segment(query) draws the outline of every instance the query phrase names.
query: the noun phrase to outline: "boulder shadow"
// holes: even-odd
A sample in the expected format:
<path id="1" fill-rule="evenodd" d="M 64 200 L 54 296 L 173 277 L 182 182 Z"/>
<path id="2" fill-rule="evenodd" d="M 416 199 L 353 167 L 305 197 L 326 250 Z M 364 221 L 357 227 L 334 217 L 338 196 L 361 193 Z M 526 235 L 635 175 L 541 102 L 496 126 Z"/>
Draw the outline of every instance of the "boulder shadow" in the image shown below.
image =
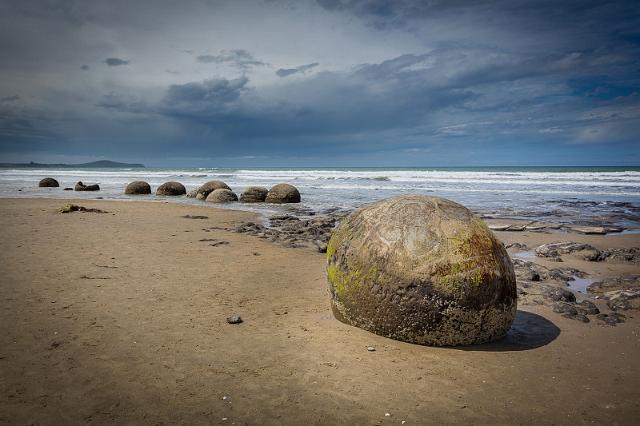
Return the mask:
<path id="1" fill-rule="evenodd" d="M 535 349 L 547 345 L 557 338 L 560 334 L 560 329 L 551 321 L 539 315 L 529 312 L 518 310 L 511 328 L 505 337 L 497 341 L 483 344 L 456 347 L 456 349 L 471 351 L 493 351 L 497 352 L 506 351 L 521 351 Z"/>

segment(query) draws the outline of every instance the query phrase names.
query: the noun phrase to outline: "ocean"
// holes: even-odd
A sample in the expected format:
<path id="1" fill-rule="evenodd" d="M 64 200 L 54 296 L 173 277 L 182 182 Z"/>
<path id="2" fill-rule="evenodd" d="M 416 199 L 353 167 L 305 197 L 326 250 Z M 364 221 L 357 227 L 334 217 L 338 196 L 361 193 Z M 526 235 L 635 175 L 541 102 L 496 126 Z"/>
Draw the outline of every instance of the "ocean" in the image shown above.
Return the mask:
<path id="1" fill-rule="evenodd" d="M 303 202 L 299 205 L 278 206 L 235 203 L 221 207 L 255 211 L 267 215 L 284 212 L 300 215 L 353 209 L 363 204 L 384 198 L 404 194 L 421 194 L 444 197 L 460 203 L 485 217 L 523 218 L 548 222 L 571 224 L 620 226 L 631 229 L 640 229 L 640 167 L 508 167 L 484 168 L 263 168 L 257 169 L 203 168 L 85 169 L 0 169 L 0 197 L 36 197 L 86 199 L 147 200 L 207 205 L 201 201 L 183 197 L 127 196 L 122 193 L 126 184 L 134 180 L 144 180 L 150 183 L 153 190 L 163 182 L 174 180 L 182 182 L 189 191 L 209 180 L 223 180 L 239 195 L 246 186 L 270 186 L 283 182 L 293 184 L 300 190 Z M 102 189 L 95 193 L 63 191 L 63 187 L 72 187 L 79 179 L 85 183 L 98 183 Z M 38 188 L 38 181 L 47 175 L 60 181 L 61 188 Z"/>

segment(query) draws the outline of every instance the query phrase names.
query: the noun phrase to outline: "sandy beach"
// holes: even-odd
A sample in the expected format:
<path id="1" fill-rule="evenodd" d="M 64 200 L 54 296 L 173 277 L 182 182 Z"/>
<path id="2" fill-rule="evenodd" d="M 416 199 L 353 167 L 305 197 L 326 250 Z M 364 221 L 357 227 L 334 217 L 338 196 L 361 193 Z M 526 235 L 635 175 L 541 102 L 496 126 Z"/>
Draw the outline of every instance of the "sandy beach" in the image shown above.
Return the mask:
<path id="1" fill-rule="evenodd" d="M 323 424 L 595 424 L 634 425 L 640 416 L 640 319 L 635 310 L 625 311 L 626 321 L 613 327 L 592 318 L 589 324 L 563 317 L 530 291 L 519 302 L 517 320 L 506 339 L 492 344 L 451 348 L 426 347 L 390 340 L 341 323 L 331 313 L 325 273 L 325 256 L 313 247 L 288 248 L 251 235 L 229 231 L 240 224 L 261 219 L 253 213 L 157 202 L 75 201 L 85 207 L 101 209 L 107 213 L 59 212 L 65 200 L 37 199 L 1 199 L 0 204 L 0 328 L 0 423 L 7 424 Z M 601 236 L 526 232 L 495 232 L 505 244 L 519 242 L 530 248 L 552 241 L 587 242 L 599 249 L 638 247 L 640 235 Z M 583 270 L 592 279 L 640 273 L 637 263 L 591 262 L 563 255 L 562 266 Z M 559 263 L 537 258 L 530 260 L 549 269 Z M 239 314 L 245 322 L 229 325 L 225 318 Z M 605 311 L 604 301 L 595 301 Z"/>

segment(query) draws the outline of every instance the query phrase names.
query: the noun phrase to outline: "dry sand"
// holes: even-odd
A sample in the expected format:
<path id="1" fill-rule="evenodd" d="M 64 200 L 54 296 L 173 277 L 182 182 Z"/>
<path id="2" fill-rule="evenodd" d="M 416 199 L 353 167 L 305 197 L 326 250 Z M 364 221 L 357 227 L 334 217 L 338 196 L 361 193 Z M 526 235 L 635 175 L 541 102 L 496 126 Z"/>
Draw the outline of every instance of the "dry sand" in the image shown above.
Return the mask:
<path id="1" fill-rule="evenodd" d="M 288 249 L 248 235 L 203 228 L 226 227 L 253 217 L 247 213 L 162 203 L 86 201 L 82 205 L 106 210 L 110 213 L 57 213 L 64 200 L 4 200 L 0 200 L 0 328 L 0 423 L 15 424 L 325 424 L 571 424 L 636 424 L 640 415 L 640 321 L 634 317 L 613 328 L 596 321 L 585 324 L 558 316 L 545 306 L 522 306 L 511 334 L 499 343 L 462 348 L 432 348 L 397 342 L 343 324 L 332 318 L 325 279 L 325 257 L 308 249 Z M 498 233 L 502 239 L 559 239 L 553 234 Z M 618 244 L 638 246 L 638 237 L 607 237 Z M 244 324 L 227 325 L 226 316 L 241 314 Z M 616 265 L 604 264 L 602 274 L 616 274 Z M 208 219 L 185 219 L 185 215 L 208 215 Z M 601 237 L 581 237 L 599 245 Z M 209 245 L 221 240 L 229 244 Z"/>

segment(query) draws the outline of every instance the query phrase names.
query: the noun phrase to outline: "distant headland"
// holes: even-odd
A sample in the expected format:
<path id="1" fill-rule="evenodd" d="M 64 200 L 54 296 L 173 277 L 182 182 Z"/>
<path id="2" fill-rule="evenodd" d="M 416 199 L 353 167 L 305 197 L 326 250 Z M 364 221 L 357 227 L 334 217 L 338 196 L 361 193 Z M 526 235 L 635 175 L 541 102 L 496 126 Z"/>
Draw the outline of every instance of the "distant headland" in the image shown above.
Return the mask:
<path id="1" fill-rule="evenodd" d="M 0 163 L 0 168 L 145 168 L 144 164 L 134 163 L 124 163 L 106 160 L 101 160 L 92 162 L 76 164 L 50 164 L 30 162 L 28 163 Z"/>

